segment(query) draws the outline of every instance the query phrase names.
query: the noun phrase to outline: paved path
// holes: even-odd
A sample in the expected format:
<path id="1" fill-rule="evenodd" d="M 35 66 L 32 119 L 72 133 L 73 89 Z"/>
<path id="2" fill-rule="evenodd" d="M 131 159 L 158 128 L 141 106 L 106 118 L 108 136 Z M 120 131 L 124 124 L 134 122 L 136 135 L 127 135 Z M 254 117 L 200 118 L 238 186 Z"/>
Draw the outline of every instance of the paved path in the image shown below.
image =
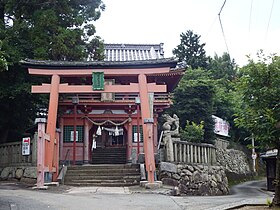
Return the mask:
<path id="1" fill-rule="evenodd" d="M 252 182 L 248 182 L 235 186 L 232 190 L 233 194 L 226 196 L 173 196 L 165 195 L 169 192 L 170 188 L 164 188 L 154 191 L 146 191 L 138 187 L 123 188 L 91 187 L 85 187 L 81 188 L 64 186 L 56 187 L 52 187 L 51 189 L 44 191 L 31 190 L 19 185 L 12 183 L 0 183 L 0 210 L 47 210 L 85 210 L 90 209 L 99 210 L 116 210 L 120 209 L 125 210 L 135 209 L 152 210 L 170 210 L 193 209 L 197 210 L 204 209 L 213 209 L 217 210 L 230 208 L 242 204 L 261 203 L 265 204 L 267 198 L 271 198 L 273 194 L 260 190 L 266 183 L 263 181 L 254 181 Z"/>

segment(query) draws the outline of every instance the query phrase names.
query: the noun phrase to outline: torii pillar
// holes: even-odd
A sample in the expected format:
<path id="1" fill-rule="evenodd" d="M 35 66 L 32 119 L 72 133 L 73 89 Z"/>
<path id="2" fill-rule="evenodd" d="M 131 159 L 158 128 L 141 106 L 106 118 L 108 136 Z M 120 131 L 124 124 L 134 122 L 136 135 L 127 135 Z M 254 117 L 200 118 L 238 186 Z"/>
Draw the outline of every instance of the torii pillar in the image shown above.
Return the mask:
<path id="1" fill-rule="evenodd" d="M 57 74 L 52 75 L 52 76 L 50 88 L 50 96 L 49 101 L 48 116 L 46 133 L 50 136 L 50 140 L 46 141 L 46 145 L 45 152 L 46 150 L 45 157 L 45 166 L 49 168 L 49 173 L 52 173 L 56 171 L 53 171 L 53 166 L 55 166 L 55 163 L 53 163 L 54 157 L 54 147 L 56 135 L 56 128 L 57 114 L 58 106 L 59 90 L 60 78 Z M 58 168 L 54 169 L 58 171 Z"/>
<path id="2" fill-rule="evenodd" d="M 138 78 L 141 106 L 141 114 L 143 130 L 144 145 L 145 161 L 146 169 L 148 176 L 148 183 L 154 183 L 155 165 L 154 151 L 153 134 L 153 120 L 153 116 L 151 116 L 151 113 L 149 101 L 149 95 L 148 88 L 147 79 L 145 74 L 139 74 Z"/>

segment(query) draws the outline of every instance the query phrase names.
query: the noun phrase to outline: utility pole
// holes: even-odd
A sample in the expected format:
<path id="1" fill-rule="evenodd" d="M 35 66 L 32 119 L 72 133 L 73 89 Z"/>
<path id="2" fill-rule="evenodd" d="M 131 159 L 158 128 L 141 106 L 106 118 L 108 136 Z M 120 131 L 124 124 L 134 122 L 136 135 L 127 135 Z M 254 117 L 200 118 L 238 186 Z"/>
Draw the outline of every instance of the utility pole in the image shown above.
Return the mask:
<path id="1" fill-rule="evenodd" d="M 256 172 L 256 161 L 257 155 L 255 151 L 255 147 L 254 136 L 252 133 L 252 152 L 253 166 L 253 170 L 255 174 Z"/>

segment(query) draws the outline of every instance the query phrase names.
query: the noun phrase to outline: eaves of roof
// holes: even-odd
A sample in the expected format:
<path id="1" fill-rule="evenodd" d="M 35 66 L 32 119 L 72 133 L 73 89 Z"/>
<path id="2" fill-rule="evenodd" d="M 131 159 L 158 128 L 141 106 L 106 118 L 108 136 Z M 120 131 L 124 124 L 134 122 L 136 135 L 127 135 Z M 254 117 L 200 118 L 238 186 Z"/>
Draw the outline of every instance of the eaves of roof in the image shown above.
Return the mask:
<path id="1" fill-rule="evenodd" d="M 26 59 L 19 62 L 24 66 L 32 68 L 51 69 L 75 69 L 108 68 L 106 69 L 122 68 L 126 69 L 133 68 L 155 68 L 166 67 L 175 68 L 177 64 L 177 60 L 174 58 L 163 58 L 159 59 L 140 60 L 134 61 L 58 61 L 42 60 L 38 60 Z"/>

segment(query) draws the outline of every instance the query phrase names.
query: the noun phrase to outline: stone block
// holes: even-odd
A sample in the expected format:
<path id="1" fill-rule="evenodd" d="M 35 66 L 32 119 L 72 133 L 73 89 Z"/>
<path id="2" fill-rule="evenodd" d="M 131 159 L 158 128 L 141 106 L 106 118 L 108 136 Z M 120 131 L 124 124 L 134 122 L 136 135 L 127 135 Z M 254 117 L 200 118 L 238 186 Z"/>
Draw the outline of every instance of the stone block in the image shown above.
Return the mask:
<path id="1" fill-rule="evenodd" d="M 137 149 L 133 148 L 132 149 L 131 153 L 132 163 L 135 164 L 137 163 Z"/>
<path id="2" fill-rule="evenodd" d="M 190 172 L 194 172 L 194 167 L 190 165 L 187 166 L 189 167 L 187 167 Z"/>
<path id="3" fill-rule="evenodd" d="M 144 153 L 140 153 L 138 156 L 138 163 L 142 164 L 145 163 L 145 154 Z"/>
<path id="4" fill-rule="evenodd" d="M 192 176 L 191 180 L 195 183 L 201 182 L 202 180 L 202 174 L 200 172 L 196 171 L 195 171 Z"/>
<path id="5" fill-rule="evenodd" d="M 162 187 L 162 182 L 160 181 L 156 181 L 152 183 L 150 183 L 147 181 L 140 181 L 140 186 L 142 187 L 146 187 L 144 188 L 153 190 L 158 189 Z"/>
<path id="6" fill-rule="evenodd" d="M 15 173 L 15 178 L 17 179 L 21 179 L 23 175 L 24 171 L 22 168 L 18 168 Z"/>
<path id="7" fill-rule="evenodd" d="M 222 178 L 220 174 L 215 174 L 215 179 L 216 177 L 217 182 L 221 183 L 222 182 Z"/>
<path id="8" fill-rule="evenodd" d="M 27 167 L 24 171 L 23 177 L 36 179 L 37 177 L 37 168 L 35 167 Z"/>
<path id="9" fill-rule="evenodd" d="M 204 173 L 201 175 L 201 182 L 208 182 L 208 175 Z"/>
<path id="10" fill-rule="evenodd" d="M 180 174 L 179 176 L 176 172 L 175 174 L 172 174 L 172 178 L 174 178 L 176 180 L 180 180 L 181 176 L 180 178 Z"/>
<path id="11" fill-rule="evenodd" d="M 192 175 L 192 172 L 187 169 L 183 169 L 183 173 L 185 173 L 185 175 L 190 176 Z"/>
<path id="12" fill-rule="evenodd" d="M 180 191 L 178 187 L 174 187 L 170 192 L 170 195 L 173 196 L 180 196 Z"/>
<path id="13" fill-rule="evenodd" d="M 160 165 L 160 171 L 165 171 L 173 173 L 177 173 L 177 166 L 175 164 L 166 162 L 161 162 Z"/>
<path id="14" fill-rule="evenodd" d="M 28 184 L 32 184 L 30 185 L 36 184 L 37 180 L 32 178 L 22 177 L 20 181 L 21 182 Z"/>
<path id="15" fill-rule="evenodd" d="M 201 184 L 199 187 L 198 191 L 198 195 L 201 195 L 206 196 L 211 195 L 210 190 L 210 188 L 205 184 Z"/>
<path id="16" fill-rule="evenodd" d="M 10 176 L 10 175 L 12 172 L 13 168 L 11 167 L 6 167 L 2 170 L 1 175 L 1 179 L 3 180 L 7 180 Z"/>
<path id="17" fill-rule="evenodd" d="M 161 180 L 163 184 L 171 186 L 178 186 L 179 182 L 178 184 L 178 181 L 171 178 L 164 178 Z"/>

